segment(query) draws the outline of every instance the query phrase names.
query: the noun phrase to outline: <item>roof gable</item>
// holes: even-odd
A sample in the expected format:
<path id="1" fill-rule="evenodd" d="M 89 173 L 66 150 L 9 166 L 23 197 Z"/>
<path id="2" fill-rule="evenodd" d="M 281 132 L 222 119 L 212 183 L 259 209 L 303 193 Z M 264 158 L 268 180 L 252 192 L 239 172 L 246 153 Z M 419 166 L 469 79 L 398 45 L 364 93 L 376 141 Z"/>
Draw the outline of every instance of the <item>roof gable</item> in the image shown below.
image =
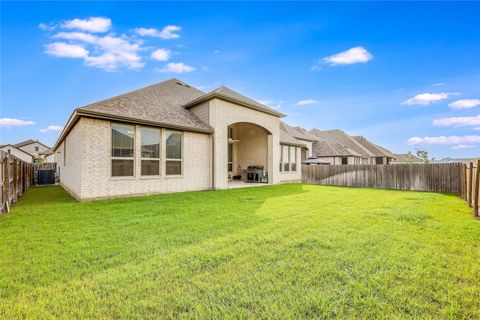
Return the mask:
<path id="1" fill-rule="evenodd" d="M 273 115 L 277 117 L 284 117 L 285 115 L 256 101 L 226 87 L 223 86 L 221 87 L 201 96 L 196 99 L 185 104 L 184 107 L 188 109 L 205 101 L 217 98 L 238 104 L 255 110 Z"/>

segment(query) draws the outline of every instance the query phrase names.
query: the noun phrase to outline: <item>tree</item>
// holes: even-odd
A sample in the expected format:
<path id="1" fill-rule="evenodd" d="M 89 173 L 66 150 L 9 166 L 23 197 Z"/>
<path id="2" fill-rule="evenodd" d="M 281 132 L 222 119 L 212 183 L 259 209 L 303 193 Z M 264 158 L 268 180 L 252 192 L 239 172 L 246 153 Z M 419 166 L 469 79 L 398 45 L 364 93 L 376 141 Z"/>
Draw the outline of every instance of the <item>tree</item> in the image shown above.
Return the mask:
<path id="1" fill-rule="evenodd" d="M 425 164 L 428 164 L 430 161 L 428 157 L 428 151 L 419 149 L 416 150 L 416 155 L 421 159 L 422 159 Z"/>

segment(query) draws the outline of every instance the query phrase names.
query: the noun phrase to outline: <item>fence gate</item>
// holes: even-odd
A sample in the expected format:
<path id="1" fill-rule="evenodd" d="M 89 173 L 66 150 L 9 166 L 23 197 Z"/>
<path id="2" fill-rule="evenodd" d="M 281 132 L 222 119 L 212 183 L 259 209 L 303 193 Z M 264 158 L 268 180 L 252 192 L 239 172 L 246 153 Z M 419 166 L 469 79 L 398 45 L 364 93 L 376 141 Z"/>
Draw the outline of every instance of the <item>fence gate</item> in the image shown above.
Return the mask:
<path id="1" fill-rule="evenodd" d="M 56 163 L 36 163 L 34 164 L 35 168 L 35 180 L 37 185 L 51 185 L 55 184 L 56 176 Z"/>
<path id="2" fill-rule="evenodd" d="M 38 185 L 51 185 L 55 183 L 55 170 L 38 170 Z"/>

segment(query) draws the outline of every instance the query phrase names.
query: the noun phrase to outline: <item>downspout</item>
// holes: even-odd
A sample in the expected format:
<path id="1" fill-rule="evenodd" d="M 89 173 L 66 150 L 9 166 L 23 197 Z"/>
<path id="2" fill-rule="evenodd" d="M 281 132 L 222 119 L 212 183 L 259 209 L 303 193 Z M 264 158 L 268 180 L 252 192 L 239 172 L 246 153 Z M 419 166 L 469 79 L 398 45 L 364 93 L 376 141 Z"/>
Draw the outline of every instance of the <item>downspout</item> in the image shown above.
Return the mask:
<path id="1" fill-rule="evenodd" d="M 211 138 L 212 160 L 211 170 L 212 182 L 211 189 L 214 190 L 215 190 L 215 137 L 214 133 L 211 134 Z"/>

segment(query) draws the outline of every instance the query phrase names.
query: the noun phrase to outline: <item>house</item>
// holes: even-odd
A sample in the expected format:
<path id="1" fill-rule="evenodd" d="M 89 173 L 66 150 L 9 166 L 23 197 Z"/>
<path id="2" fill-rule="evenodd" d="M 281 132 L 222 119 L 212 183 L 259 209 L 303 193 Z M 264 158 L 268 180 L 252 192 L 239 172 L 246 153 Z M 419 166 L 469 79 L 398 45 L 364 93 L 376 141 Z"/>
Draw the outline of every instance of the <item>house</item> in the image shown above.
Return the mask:
<path id="1" fill-rule="evenodd" d="M 480 158 L 443 158 L 439 160 L 432 160 L 431 163 L 435 163 L 439 164 L 444 163 L 463 163 L 469 165 L 470 163 L 474 163 L 474 166 L 476 163 Z"/>
<path id="2" fill-rule="evenodd" d="M 34 163 L 35 157 L 31 154 L 19 148 L 18 149 L 15 145 L 9 144 L 5 144 L 7 145 L 2 145 L 0 146 L 0 150 L 8 153 L 27 163 Z"/>
<path id="3" fill-rule="evenodd" d="M 313 155 L 323 163 L 326 163 L 332 165 L 360 164 L 361 155 L 348 147 L 348 146 L 337 143 L 329 142 L 324 140 L 320 140 L 313 143 Z"/>
<path id="4" fill-rule="evenodd" d="M 176 79 L 166 81 L 75 109 L 53 148 L 60 172 L 60 180 L 63 187 L 77 199 L 90 199 L 131 195 L 228 188 L 240 183 L 262 181 L 271 184 L 301 181 L 301 150 L 308 147 L 305 143 L 280 129 L 283 114 L 223 86 L 210 92 L 206 93 Z"/>
<path id="5" fill-rule="evenodd" d="M 408 153 L 402 154 L 394 154 L 395 158 L 391 163 L 394 164 L 400 164 L 419 163 L 424 163 L 424 161 L 420 158 L 415 155 L 414 155 L 409 151 Z"/>
<path id="6" fill-rule="evenodd" d="M 39 158 L 41 152 L 45 151 L 49 149 L 50 148 L 37 140 L 28 139 L 28 140 L 23 141 L 14 145 L 16 147 L 22 150 L 27 152 L 32 155 L 36 158 Z"/>
<path id="7" fill-rule="evenodd" d="M 374 144 L 362 136 L 352 137 L 343 131 L 338 129 L 326 130 L 313 129 L 309 132 L 322 140 L 334 145 L 337 149 L 340 146 L 353 153 L 347 156 L 343 156 L 343 158 L 347 157 L 347 160 L 343 159 L 341 163 L 348 162 L 347 164 L 388 164 L 394 157 L 392 153 L 384 148 Z M 318 157 L 322 155 L 316 153 L 315 156 Z M 324 150 L 327 150 L 326 145 Z"/>
<path id="8" fill-rule="evenodd" d="M 362 136 L 353 136 L 352 138 L 356 141 L 362 146 L 370 152 L 370 154 L 376 159 L 371 159 L 371 164 L 389 164 L 395 157 L 393 153 L 392 153 L 388 150 L 380 146 L 373 143 L 364 137 Z M 375 161 L 374 163 L 372 162 Z"/>

